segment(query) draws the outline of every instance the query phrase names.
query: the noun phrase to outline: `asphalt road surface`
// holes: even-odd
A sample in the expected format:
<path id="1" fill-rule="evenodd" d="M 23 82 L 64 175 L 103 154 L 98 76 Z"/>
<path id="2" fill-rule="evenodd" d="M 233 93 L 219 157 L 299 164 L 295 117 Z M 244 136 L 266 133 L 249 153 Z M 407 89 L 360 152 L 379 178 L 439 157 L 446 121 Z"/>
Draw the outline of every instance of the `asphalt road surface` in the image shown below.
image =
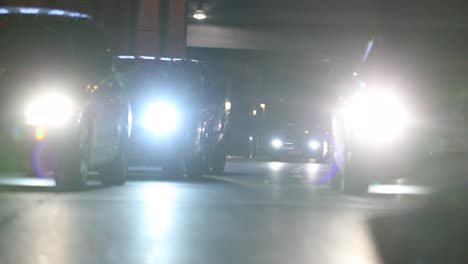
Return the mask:
<path id="1" fill-rule="evenodd" d="M 376 263 L 380 261 L 368 221 L 377 217 L 407 212 L 418 206 L 421 200 L 397 196 L 374 196 L 354 197 L 335 193 L 321 182 L 334 173 L 328 165 L 296 163 L 232 161 L 227 164 L 227 172 L 221 176 L 209 176 L 199 180 L 161 179 L 156 171 L 146 168 L 132 170 L 133 179 L 124 186 L 104 187 L 92 182 L 86 191 L 73 193 L 55 193 L 50 180 L 39 180 L 16 178 L 11 175 L 0 179 L 0 264 L 35 263 L 42 264 L 69 263 L 266 263 Z"/>

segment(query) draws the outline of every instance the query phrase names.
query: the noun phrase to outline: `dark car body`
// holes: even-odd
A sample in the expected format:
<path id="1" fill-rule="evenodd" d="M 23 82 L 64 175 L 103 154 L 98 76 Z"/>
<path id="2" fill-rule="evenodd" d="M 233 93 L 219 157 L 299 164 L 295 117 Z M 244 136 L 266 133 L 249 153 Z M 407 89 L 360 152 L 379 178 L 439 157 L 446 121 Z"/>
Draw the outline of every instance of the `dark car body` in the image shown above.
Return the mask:
<path id="1" fill-rule="evenodd" d="M 129 93 L 133 110 L 134 128 L 131 140 L 133 162 L 137 164 L 164 166 L 176 163 L 183 164 L 193 159 L 198 158 L 207 162 L 206 167 L 210 167 L 209 161 L 218 157 L 224 161 L 225 157 L 225 143 L 227 135 L 229 119 L 229 110 L 225 108 L 227 92 L 223 88 L 213 86 L 206 68 L 203 63 L 193 60 L 147 57 L 120 56 L 119 63 L 121 79 L 129 89 Z M 152 117 L 147 115 L 150 107 L 157 103 L 171 106 L 177 114 L 177 121 L 173 130 L 163 135 L 154 132 L 148 126 L 152 121 L 156 127 L 158 122 L 171 122 L 156 116 Z M 221 148 L 220 152 L 215 152 Z"/>
<path id="2" fill-rule="evenodd" d="M 80 130 L 85 126 L 90 135 L 89 167 L 96 167 L 113 159 L 118 151 L 121 135 L 128 137 L 132 126 L 128 123 L 129 105 L 122 89 L 111 72 L 112 59 L 100 32 L 91 18 L 84 14 L 60 10 L 23 7 L 0 8 L 0 119 L 1 169 L 9 171 L 24 170 L 37 176 L 48 176 L 60 158 L 60 149 L 71 148 Z M 51 125 L 48 121 L 55 122 L 55 118 L 65 114 L 69 107 L 65 102 L 72 104 L 69 118 L 59 125 Z M 33 116 L 38 113 L 25 113 L 31 109 L 41 112 L 40 121 L 28 120 L 28 114 Z M 41 105 L 34 109 L 31 105 Z"/>

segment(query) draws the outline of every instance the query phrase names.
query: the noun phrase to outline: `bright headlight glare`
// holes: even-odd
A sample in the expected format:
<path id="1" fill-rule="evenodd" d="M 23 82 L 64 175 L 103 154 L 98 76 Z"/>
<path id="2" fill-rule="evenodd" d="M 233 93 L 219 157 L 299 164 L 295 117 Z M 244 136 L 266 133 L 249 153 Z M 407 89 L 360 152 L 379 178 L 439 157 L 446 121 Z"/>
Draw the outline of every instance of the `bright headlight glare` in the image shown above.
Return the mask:
<path id="1" fill-rule="evenodd" d="M 373 91 L 356 94 L 344 110 L 347 122 L 350 126 L 354 134 L 365 140 L 377 142 L 383 142 L 390 141 L 400 136 L 408 125 L 410 120 L 409 114 L 401 101 L 394 95 L 390 93 Z"/>
<path id="2" fill-rule="evenodd" d="M 61 125 L 71 120 L 74 111 L 74 107 L 72 101 L 67 97 L 60 94 L 50 94 L 39 97 L 28 104 L 26 108 L 25 114 L 26 124 L 30 125 L 43 126 L 56 126 Z"/>
<path id="3" fill-rule="evenodd" d="M 309 148 L 311 148 L 313 150 L 317 150 L 320 146 L 320 142 L 316 140 L 313 140 L 309 142 Z"/>
<path id="4" fill-rule="evenodd" d="M 281 148 L 283 144 L 281 140 L 279 139 L 273 139 L 271 143 L 274 148 Z"/>
<path id="5" fill-rule="evenodd" d="M 175 106 L 169 103 L 165 102 L 158 102 L 149 106 L 144 114 L 142 122 L 145 127 L 150 131 L 156 134 L 161 135 L 167 134 L 175 131 L 177 128 L 180 116 Z"/>

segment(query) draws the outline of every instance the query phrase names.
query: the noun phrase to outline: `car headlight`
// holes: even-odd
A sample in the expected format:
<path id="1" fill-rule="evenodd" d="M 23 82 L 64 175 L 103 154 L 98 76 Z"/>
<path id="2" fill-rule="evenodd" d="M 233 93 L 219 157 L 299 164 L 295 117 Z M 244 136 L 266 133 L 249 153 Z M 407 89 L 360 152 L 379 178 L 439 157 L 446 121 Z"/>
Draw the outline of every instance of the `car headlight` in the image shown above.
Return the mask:
<path id="1" fill-rule="evenodd" d="M 409 124 L 410 116 L 404 105 L 400 99 L 391 93 L 379 91 L 374 91 L 370 92 L 362 92 L 355 95 L 344 110 L 347 123 L 351 129 L 353 134 L 359 137 L 363 140 L 379 143 L 384 143 L 399 138 Z"/>
<path id="2" fill-rule="evenodd" d="M 281 140 L 279 139 L 273 139 L 271 143 L 273 147 L 277 149 L 281 148 L 283 144 Z"/>
<path id="3" fill-rule="evenodd" d="M 315 150 L 319 149 L 320 145 L 320 142 L 316 140 L 311 140 L 313 141 L 310 141 L 308 146 L 309 146 L 310 149 Z"/>
<path id="4" fill-rule="evenodd" d="M 176 130 L 179 122 L 180 115 L 176 108 L 173 104 L 165 102 L 156 102 L 149 106 L 146 110 L 143 115 L 142 122 L 144 127 L 150 131 L 158 135 L 163 135 L 168 134 Z"/>
<path id="5" fill-rule="evenodd" d="M 25 112 L 25 123 L 29 125 L 40 126 L 58 126 L 64 124 L 72 119 L 75 108 L 71 99 L 63 95 L 59 94 L 46 94 L 48 95 L 41 96 L 30 102 L 27 106 Z"/>

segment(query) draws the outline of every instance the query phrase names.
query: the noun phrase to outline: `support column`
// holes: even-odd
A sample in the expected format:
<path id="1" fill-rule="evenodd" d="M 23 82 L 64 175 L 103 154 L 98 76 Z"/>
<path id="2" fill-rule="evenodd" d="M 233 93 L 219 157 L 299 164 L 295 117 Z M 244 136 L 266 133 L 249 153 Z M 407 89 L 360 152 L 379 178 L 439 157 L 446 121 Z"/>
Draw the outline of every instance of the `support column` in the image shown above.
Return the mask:
<path id="1" fill-rule="evenodd" d="M 93 11 L 92 14 L 99 26 L 104 32 L 106 40 L 115 54 L 127 54 L 133 52 L 134 35 L 132 33 L 135 29 L 133 20 L 137 13 L 134 5 L 135 0 L 91 0 L 90 7 Z"/>
<path id="2" fill-rule="evenodd" d="M 167 32 L 163 51 L 163 55 L 167 57 L 177 57 L 184 58 L 186 55 L 186 34 L 187 12 L 187 0 L 170 0 L 169 11 L 169 17 L 167 25 Z"/>
<path id="3" fill-rule="evenodd" d="M 160 0 L 140 0 L 139 11 L 138 13 L 139 17 L 136 31 L 137 41 L 136 47 L 138 55 L 143 55 L 160 56 L 160 29 L 158 21 L 160 14 Z"/>
<path id="4" fill-rule="evenodd" d="M 137 31 L 138 38 L 137 53 L 141 55 L 147 55 L 167 57 L 176 57 L 181 58 L 185 57 L 186 43 L 186 10 L 187 0 L 140 0 L 140 4 L 139 21 Z"/>

